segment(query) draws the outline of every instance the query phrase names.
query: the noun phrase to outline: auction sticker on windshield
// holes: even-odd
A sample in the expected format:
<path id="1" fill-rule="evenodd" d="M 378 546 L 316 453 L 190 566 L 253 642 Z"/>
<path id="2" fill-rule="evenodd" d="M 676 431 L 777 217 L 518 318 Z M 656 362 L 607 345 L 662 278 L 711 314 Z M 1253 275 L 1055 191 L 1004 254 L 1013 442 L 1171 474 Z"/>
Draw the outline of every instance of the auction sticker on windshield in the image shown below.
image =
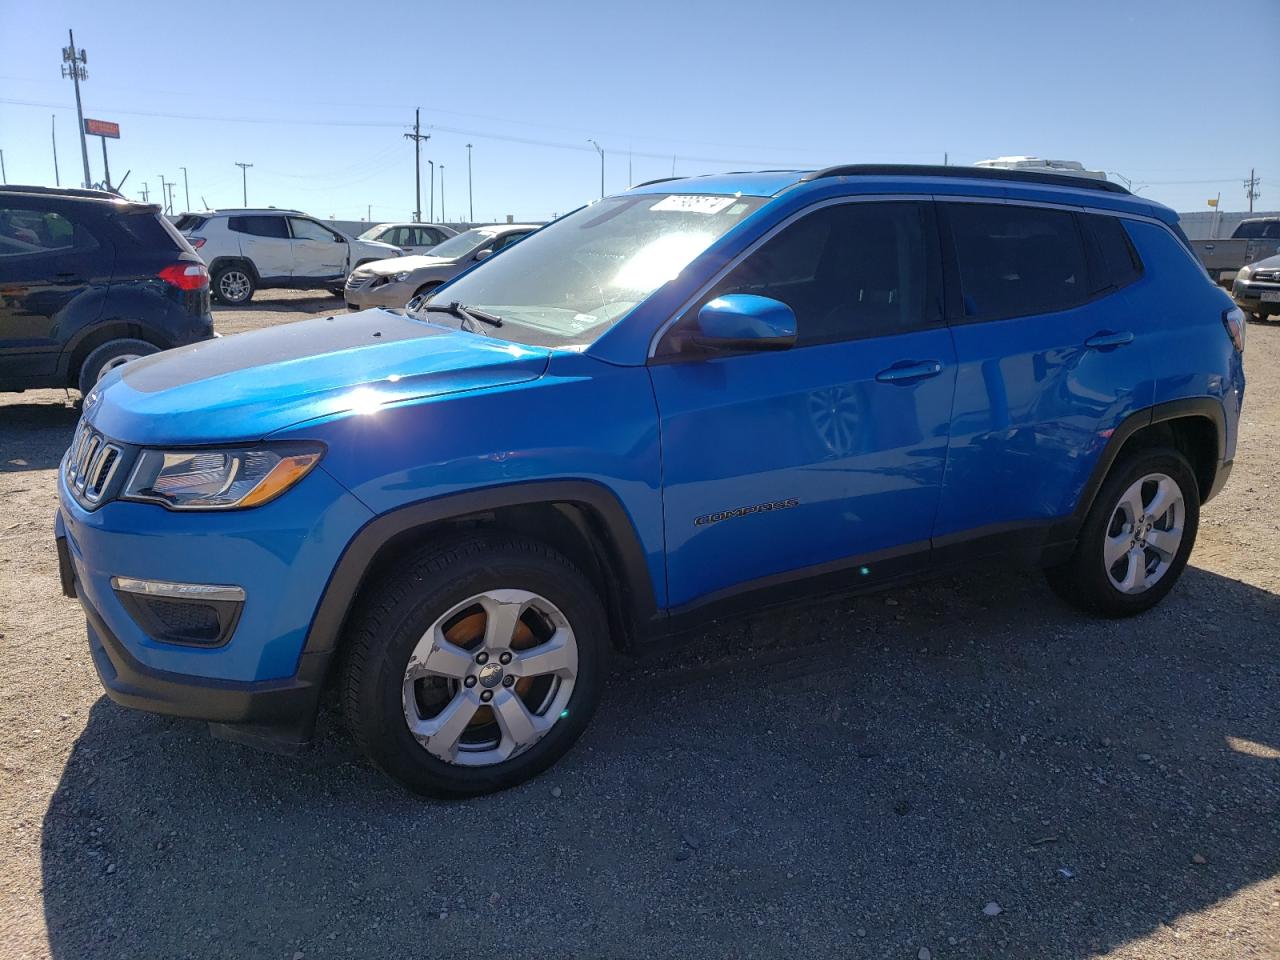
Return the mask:
<path id="1" fill-rule="evenodd" d="M 670 211 L 709 214 L 719 213 L 727 208 L 737 201 L 737 197 L 708 196 L 704 195 L 669 195 L 648 208 L 653 211 Z"/>

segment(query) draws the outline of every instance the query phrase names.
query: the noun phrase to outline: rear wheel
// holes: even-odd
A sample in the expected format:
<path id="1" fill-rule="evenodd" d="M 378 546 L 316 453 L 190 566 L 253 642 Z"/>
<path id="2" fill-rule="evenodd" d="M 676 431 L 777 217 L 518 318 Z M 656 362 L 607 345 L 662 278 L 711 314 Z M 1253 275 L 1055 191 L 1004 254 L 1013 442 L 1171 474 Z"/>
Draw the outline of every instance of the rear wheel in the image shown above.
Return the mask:
<path id="1" fill-rule="evenodd" d="M 78 387 L 82 395 L 86 395 L 101 378 L 110 371 L 135 359 L 158 352 L 159 348 L 148 342 L 137 339 L 121 339 L 111 341 L 98 347 L 89 354 L 81 365 L 78 377 Z"/>
<path id="2" fill-rule="evenodd" d="M 416 793 L 443 796 L 475 795 L 512 786 L 538 774 L 570 749 L 587 724 L 599 700 L 608 648 L 607 620 L 591 583 L 569 561 L 543 544 L 522 539 L 473 536 L 423 550 L 363 600 L 347 639 L 342 687 L 346 719 L 357 743 L 374 764 Z"/>
<path id="3" fill-rule="evenodd" d="M 1174 449 L 1138 450 L 1116 465 L 1101 488 L 1081 531 L 1074 554 L 1066 563 L 1047 571 L 1049 583 L 1060 596 L 1086 611 L 1110 617 L 1130 616 L 1152 608 L 1171 590 L 1184 569 L 1196 537 L 1200 503 L 1198 486 L 1188 460 Z"/>
<path id="4" fill-rule="evenodd" d="M 252 273 L 245 267 L 238 264 L 217 267 L 213 274 L 211 282 L 211 291 L 214 298 L 223 303 L 230 305 L 239 305 L 249 302 L 255 292 L 256 286 Z"/>

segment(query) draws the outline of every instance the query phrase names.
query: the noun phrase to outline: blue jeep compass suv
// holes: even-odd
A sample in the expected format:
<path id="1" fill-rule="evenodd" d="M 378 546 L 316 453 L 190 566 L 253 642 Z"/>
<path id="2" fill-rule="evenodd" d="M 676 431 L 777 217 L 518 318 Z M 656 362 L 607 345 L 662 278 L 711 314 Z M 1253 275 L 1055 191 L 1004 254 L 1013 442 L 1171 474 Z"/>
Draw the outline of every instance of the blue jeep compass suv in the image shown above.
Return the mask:
<path id="1" fill-rule="evenodd" d="M 124 365 L 93 389 L 62 467 L 56 533 L 65 590 L 85 607 L 91 653 L 109 696 L 123 705 L 211 721 L 217 734 L 277 748 L 309 740 L 322 688 L 335 685 L 355 740 L 377 766 L 417 792 L 465 796 L 532 777 L 567 751 L 594 713 L 611 650 L 634 648 L 699 618 L 818 593 L 868 589 L 1000 554 L 1043 567 L 1058 594 L 1091 613 L 1119 618 L 1149 609 L 1175 585 L 1195 541 L 1200 505 L 1220 490 L 1231 468 L 1243 391 L 1244 316 L 1198 265 L 1171 211 L 1104 182 L 1011 171 L 947 167 L 849 166 L 655 181 L 578 210 L 495 255 L 399 313 L 379 309 L 307 321 L 173 350 Z"/>

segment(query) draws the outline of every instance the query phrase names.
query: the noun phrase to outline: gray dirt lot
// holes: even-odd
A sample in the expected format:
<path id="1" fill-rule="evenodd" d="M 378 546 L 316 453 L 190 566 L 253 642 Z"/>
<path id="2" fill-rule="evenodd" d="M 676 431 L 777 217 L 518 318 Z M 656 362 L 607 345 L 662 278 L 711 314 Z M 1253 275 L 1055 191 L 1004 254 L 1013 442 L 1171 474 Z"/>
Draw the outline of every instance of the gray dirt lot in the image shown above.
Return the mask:
<path id="1" fill-rule="evenodd" d="M 317 748 L 290 760 L 210 739 L 203 725 L 121 710 L 102 696 L 86 649 L 79 607 L 59 595 L 51 531 L 56 466 L 76 419 L 60 392 L 0 397 L 0 956 L 75 958 L 811 957 L 932 958 L 1234 958 L 1280 956 L 1280 506 L 1276 501 L 1280 471 L 1280 326 L 1250 326 L 1246 366 L 1250 381 L 1236 473 L 1224 495 L 1207 507 L 1191 568 L 1162 608 L 1127 623 L 1096 622 L 1061 606 L 1033 573 L 993 570 L 721 627 L 696 636 L 684 652 L 619 663 L 596 722 L 568 758 L 535 782 L 493 797 L 452 805 L 412 799 L 363 765 L 330 710 Z M 283 295 L 217 316 L 224 334 L 343 309 L 330 297 Z"/>

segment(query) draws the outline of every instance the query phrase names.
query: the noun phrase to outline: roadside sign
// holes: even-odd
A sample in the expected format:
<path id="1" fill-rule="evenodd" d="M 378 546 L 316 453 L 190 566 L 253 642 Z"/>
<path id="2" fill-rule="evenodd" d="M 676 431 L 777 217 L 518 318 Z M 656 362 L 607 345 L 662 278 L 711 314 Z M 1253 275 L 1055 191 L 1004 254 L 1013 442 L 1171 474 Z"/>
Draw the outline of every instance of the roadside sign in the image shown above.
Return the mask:
<path id="1" fill-rule="evenodd" d="M 120 139 L 120 128 L 118 123 L 114 122 L 85 118 L 84 121 L 84 127 L 86 135 L 95 135 L 106 138 Z"/>

